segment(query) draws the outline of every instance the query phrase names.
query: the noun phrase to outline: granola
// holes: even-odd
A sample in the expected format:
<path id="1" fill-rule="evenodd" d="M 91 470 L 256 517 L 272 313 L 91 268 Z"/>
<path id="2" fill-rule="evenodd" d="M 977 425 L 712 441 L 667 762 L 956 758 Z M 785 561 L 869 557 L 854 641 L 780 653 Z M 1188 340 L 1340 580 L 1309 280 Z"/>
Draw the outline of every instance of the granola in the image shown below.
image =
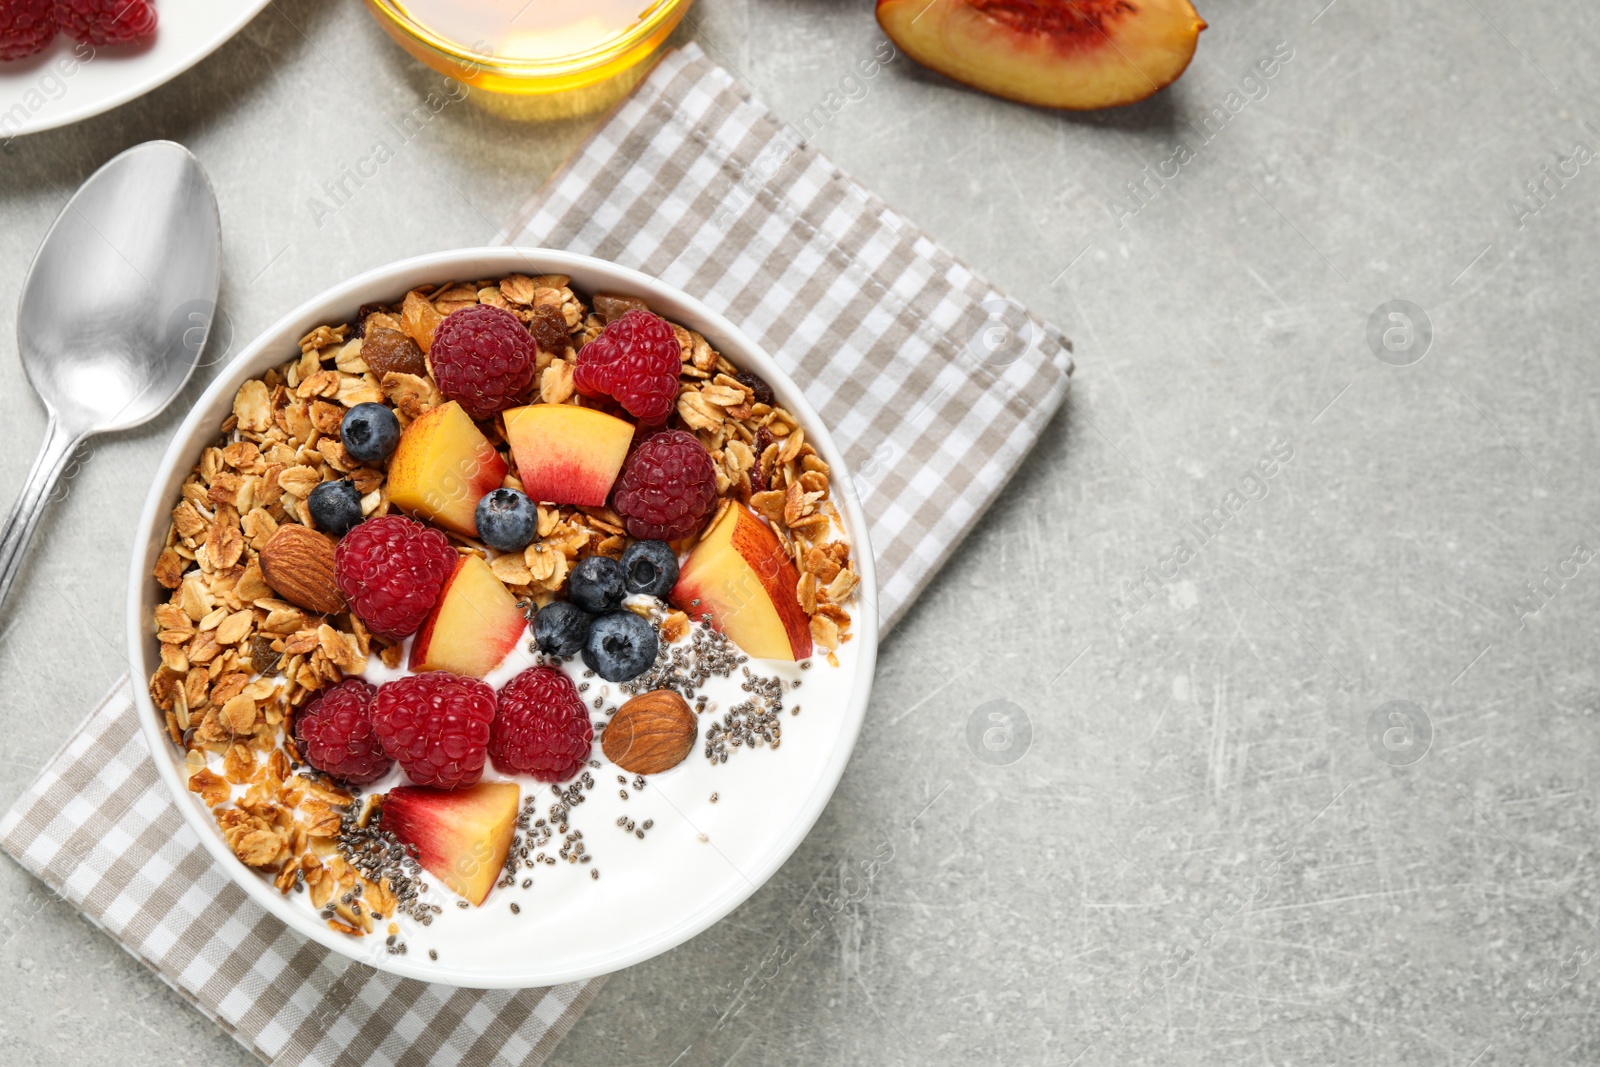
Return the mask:
<path id="1" fill-rule="evenodd" d="M 576 356 L 618 314 L 644 304 L 630 297 L 581 298 L 564 275 L 512 275 L 497 281 L 451 282 L 410 291 L 396 304 L 364 306 L 354 322 L 319 326 L 300 339 L 296 355 L 239 388 L 230 413 L 183 483 L 152 576 L 167 595 L 152 617 L 161 657 L 148 689 L 174 744 L 184 750 L 189 789 L 212 811 L 222 835 L 241 862 L 266 874 L 283 893 L 306 892 L 332 929 L 359 937 L 403 908 L 404 889 L 387 876 L 368 877 L 351 866 L 338 841 L 371 812 L 357 812 L 359 791 L 335 782 L 305 762 L 297 748 L 294 717 L 318 691 L 364 672 L 373 656 L 392 669 L 401 665 L 401 642 L 372 634 L 353 611 L 318 612 L 288 599 L 268 581 L 261 555 L 284 526 L 315 527 L 307 500 L 322 483 L 349 478 L 358 491 L 363 518 L 392 513 L 384 464 L 362 464 L 347 452 L 339 436 L 344 414 L 359 403 L 387 404 L 403 429 L 446 401 L 431 373 L 377 372 L 362 357 L 364 338 L 383 337 L 382 366 L 419 366 L 394 353 L 409 340 L 425 356 L 447 315 L 483 303 L 513 314 L 537 342 L 537 367 L 527 404 L 601 406 L 574 388 Z M 830 470 L 792 414 L 775 403 L 765 382 L 737 368 L 695 332 L 673 323 L 682 359 L 673 426 L 693 432 L 714 462 L 719 505 L 701 535 L 736 501 L 764 518 L 799 575 L 795 596 L 809 621 L 811 639 L 829 658 L 852 637 L 850 607 L 859 582 L 831 493 Z M 536 608 L 561 597 L 574 566 L 588 555 L 618 559 L 631 542 L 622 519 L 611 507 L 537 504 L 537 537 L 521 552 L 497 553 L 475 538 L 444 530 L 459 556 L 478 555 L 516 598 Z M 509 449 L 504 418 L 498 414 L 476 425 L 509 465 L 502 486 L 522 489 Z M 683 611 L 670 610 L 658 623 L 664 641 L 681 640 L 693 626 Z"/>

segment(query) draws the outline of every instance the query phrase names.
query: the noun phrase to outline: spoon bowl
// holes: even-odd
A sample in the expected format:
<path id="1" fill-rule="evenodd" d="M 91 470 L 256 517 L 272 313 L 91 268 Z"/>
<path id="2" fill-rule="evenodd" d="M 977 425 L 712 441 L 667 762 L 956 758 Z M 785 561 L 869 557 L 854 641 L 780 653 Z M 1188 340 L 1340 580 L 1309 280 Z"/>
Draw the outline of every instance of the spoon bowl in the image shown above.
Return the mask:
<path id="1" fill-rule="evenodd" d="M 100 168 L 70 200 L 47 233 L 24 284 L 18 315 L 18 345 L 24 371 L 48 411 L 46 438 L 17 504 L 0 535 L 0 605 L 4 604 L 50 489 L 78 443 L 91 435 L 135 427 L 159 414 L 188 381 L 202 353 L 215 306 L 221 267 L 220 221 L 214 193 L 200 164 L 183 146 L 157 140 L 127 150 Z"/>

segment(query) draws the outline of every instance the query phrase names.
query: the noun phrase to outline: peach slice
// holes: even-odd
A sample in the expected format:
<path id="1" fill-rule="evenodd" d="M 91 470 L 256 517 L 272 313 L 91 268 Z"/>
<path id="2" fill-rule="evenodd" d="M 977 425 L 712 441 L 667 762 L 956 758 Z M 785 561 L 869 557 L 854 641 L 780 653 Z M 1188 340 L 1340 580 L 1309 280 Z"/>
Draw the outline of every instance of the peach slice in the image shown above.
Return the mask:
<path id="1" fill-rule="evenodd" d="M 393 833 L 402 843 L 414 849 L 419 864 L 457 894 L 475 905 L 482 905 L 501 874 L 513 838 L 518 811 L 519 787 L 511 782 L 485 782 L 463 789 L 450 791 L 410 786 L 394 788 L 384 797 L 380 820 L 380 828 Z"/>
<path id="2" fill-rule="evenodd" d="M 406 427 L 391 459 L 387 483 L 390 500 L 402 510 L 467 537 L 476 537 L 475 510 L 480 497 L 500 486 L 509 466 L 457 402 L 451 401 L 430 410 Z"/>
<path id="3" fill-rule="evenodd" d="M 780 660 L 803 660 L 812 654 L 809 618 L 797 600 L 798 572 L 772 530 L 749 508 L 734 501 L 691 552 L 668 599 L 696 621 L 709 614 L 711 624 L 751 657 Z"/>
<path id="4" fill-rule="evenodd" d="M 407 668 L 414 672 L 442 670 L 482 679 L 499 664 L 521 639 L 527 622 L 513 595 L 480 556 L 463 555 L 446 583 L 434 608 L 413 641 Z"/>
<path id="5" fill-rule="evenodd" d="M 1142 100 L 1175 81 L 1189 65 L 1200 33 L 1207 25 L 1188 0 L 877 0 L 876 17 L 887 36 L 914 60 L 959 82 L 998 96 L 1046 107 L 1081 110 L 1121 106 Z"/>
<path id="6" fill-rule="evenodd" d="M 631 423 L 600 411 L 567 404 L 536 404 L 508 410 L 504 414 L 507 436 L 524 490 L 530 498 L 537 502 L 603 507 L 627 454 L 635 430 Z"/>

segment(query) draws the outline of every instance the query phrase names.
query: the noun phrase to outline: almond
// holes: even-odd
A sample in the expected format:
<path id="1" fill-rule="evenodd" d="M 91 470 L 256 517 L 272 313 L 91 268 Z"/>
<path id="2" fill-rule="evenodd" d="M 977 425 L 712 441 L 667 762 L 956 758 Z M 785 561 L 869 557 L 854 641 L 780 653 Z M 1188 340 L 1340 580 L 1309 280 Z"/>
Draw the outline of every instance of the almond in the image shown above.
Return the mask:
<path id="1" fill-rule="evenodd" d="M 607 758 L 629 773 L 645 775 L 659 773 L 675 767 L 687 757 L 696 741 L 698 730 L 696 718 L 683 698 L 674 691 L 662 689 L 638 695 L 625 702 L 607 724 L 602 737 L 602 748 Z"/>
<path id="2" fill-rule="evenodd" d="M 331 539 L 301 524 L 284 523 L 260 551 L 259 561 L 266 583 L 282 598 L 298 606 L 320 614 L 334 614 L 345 610 L 344 600 L 335 582 L 335 544 Z"/>

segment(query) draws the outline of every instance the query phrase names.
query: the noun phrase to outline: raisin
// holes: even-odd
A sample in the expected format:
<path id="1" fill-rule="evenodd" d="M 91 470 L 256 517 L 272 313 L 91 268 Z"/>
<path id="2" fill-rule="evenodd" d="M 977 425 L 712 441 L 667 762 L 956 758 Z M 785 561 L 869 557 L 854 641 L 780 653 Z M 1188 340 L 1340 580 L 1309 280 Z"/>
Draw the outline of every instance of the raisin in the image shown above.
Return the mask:
<path id="1" fill-rule="evenodd" d="M 252 638 L 250 659 L 253 670 L 263 676 L 275 675 L 279 671 L 282 655 L 272 649 L 272 639 L 262 635 L 257 635 Z"/>
<path id="2" fill-rule="evenodd" d="M 370 370 L 381 379 L 384 374 L 391 372 L 403 373 L 423 377 L 427 376 L 427 366 L 421 349 L 407 334 L 391 328 L 378 328 L 363 340 L 361 355 Z"/>
<path id="3" fill-rule="evenodd" d="M 751 488 L 752 494 L 764 492 L 769 488 L 766 477 L 762 468 L 761 457 L 766 448 L 773 443 L 773 439 L 768 429 L 763 426 L 758 429 L 754 438 L 753 449 L 755 456 L 755 461 L 750 472 Z"/>
<path id="4" fill-rule="evenodd" d="M 350 335 L 351 338 L 363 338 L 365 333 L 365 321 L 370 315 L 387 310 L 385 305 L 378 303 L 368 303 L 362 305 L 358 310 L 355 323 Z"/>
<path id="5" fill-rule="evenodd" d="M 775 396 L 769 384 L 759 376 L 749 371 L 741 371 L 735 375 L 736 380 L 752 390 L 755 402 L 775 406 Z"/>
<path id="6" fill-rule="evenodd" d="M 570 334 L 564 317 L 558 308 L 548 305 L 540 305 L 534 309 L 534 316 L 531 326 L 531 332 L 537 345 L 540 350 L 553 353 L 558 356 L 571 346 Z"/>
<path id="7" fill-rule="evenodd" d="M 630 310 L 650 310 L 643 300 L 636 297 L 597 293 L 593 301 L 595 314 L 606 324 Z"/>

